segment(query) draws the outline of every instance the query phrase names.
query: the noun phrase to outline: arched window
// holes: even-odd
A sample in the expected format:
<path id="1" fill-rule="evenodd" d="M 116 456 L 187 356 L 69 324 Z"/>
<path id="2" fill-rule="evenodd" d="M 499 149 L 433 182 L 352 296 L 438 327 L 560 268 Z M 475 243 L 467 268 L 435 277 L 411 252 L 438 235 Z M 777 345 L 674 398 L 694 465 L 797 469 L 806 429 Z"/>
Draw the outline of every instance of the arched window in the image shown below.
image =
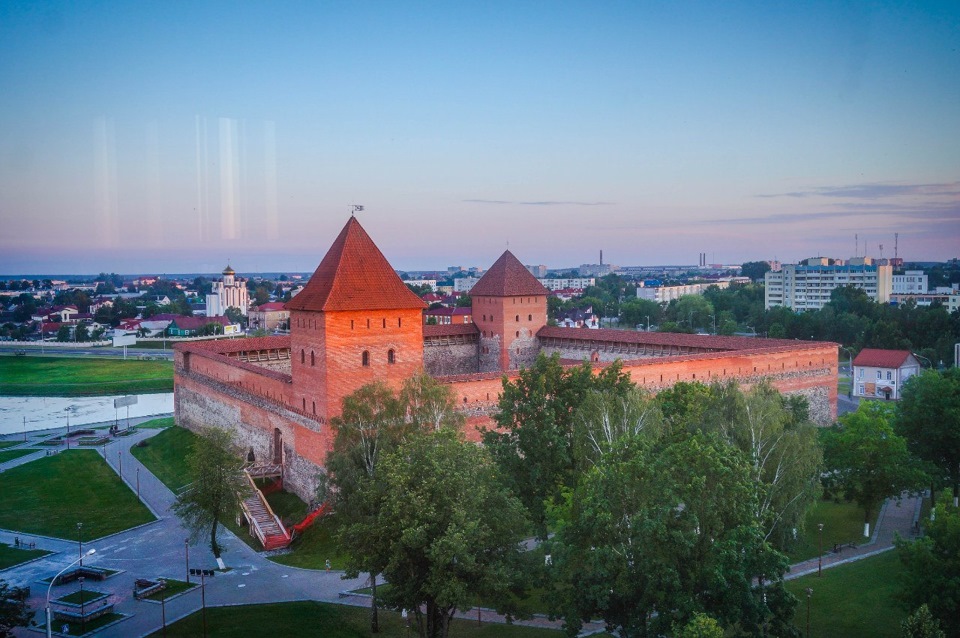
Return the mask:
<path id="1" fill-rule="evenodd" d="M 385 317 L 382 321 L 382 327 L 385 328 L 386 328 L 386 321 Z"/>
<path id="2" fill-rule="evenodd" d="M 305 362 L 305 352 L 302 348 L 301 353 L 301 364 L 304 364 Z"/>
<path id="3" fill-rule="evenodd" d="M 519 323 L 520 319 L 519 314 L 518 316 L 517 314 L 515 319 L 517 323 L 518 321 Z"/>
<path id="4" fill-rule="evenodd" d="M 389 349 L 387 355 L 387 360 L 389 364 L 394 364 L 395 362 L 395 352 L 393 349 Z"/>
<path id="5" fill-rule="evenodd" d="M 311 351 L 311 366 L 315 366 L 315 355 L 314 351 Z"/>
<path id="6" fill-rule="evenodd" d="M 369 351 L 363 351 L 362 356 L 362 365 L 365 367 L 369 366 Z"/>
<path id="7" fill-rule="evenodd" d="M 528 321 L 532 321 L 532 314 L 531 314 L 529 315 L 528 316 Z"/>
<path id="8" fill-rule="evenodd" d="M 518 331 L 516 331 L 516 337 L 519 338 L 520 334 L 520 332 Z"/>

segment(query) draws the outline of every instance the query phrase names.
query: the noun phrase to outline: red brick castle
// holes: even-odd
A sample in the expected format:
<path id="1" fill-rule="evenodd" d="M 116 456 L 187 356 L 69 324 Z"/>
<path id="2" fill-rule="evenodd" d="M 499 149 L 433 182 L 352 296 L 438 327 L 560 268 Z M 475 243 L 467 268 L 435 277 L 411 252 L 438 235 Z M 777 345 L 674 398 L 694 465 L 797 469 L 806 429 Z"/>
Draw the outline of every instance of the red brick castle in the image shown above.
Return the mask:
<path id="1" fill-rule="evenodd" d="M 812 417 L 826 424 L 836 415 L 838 353 L 836 343 L 547 327 L 547 291 L 508 250 L 502 255 L 472 289 L 472 324 L 422 325 L 423 302 L 405 286 L 357 220 L 352 216 L 331 246 L 305 288 L 286 306 L 290 311 L 290 336 L 197 342 L 175 346 L 175 415 L 178 423 L 189 428 L 213 425 L 232 429 L 258 461 L 282 465 L 285 485 L 309 501 L 334 438 L 328 420 L 339 412 L 342 398 L 370 381 L 381 380 L 396 388 L 420 368 L 451 387 L 469 421 L 469 436 L 476 438 L 476 426 L 490 423 L 504 378 L 531 364 L 539 353 L 557 353 L 570 365 L 586 360 L 601 366 L 620 358 L 634 382 L 655 392 L 678 381 L 736 380 L 747 385 L 767 378 L 783 392 L 804 394 L 810 402 Z"/>

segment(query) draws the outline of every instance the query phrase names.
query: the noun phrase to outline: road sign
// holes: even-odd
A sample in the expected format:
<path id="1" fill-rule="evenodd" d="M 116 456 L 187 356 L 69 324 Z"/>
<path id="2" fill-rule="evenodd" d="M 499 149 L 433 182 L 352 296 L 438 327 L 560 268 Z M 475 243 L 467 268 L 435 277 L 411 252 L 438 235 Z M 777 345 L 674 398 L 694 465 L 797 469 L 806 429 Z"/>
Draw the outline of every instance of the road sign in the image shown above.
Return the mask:
<path id="1" fill-rule="evenodd" d="M 119 397 L 114 400 L 115 409 L 119 409 L 121 407 L 125 407 L 137 404 L 138 400 L 137 396 L 133 395 L 127 395 L 129 396 Z"/>
<path id="2" fill-rule="evenodd" d="M 121 336 L 114 336 L 112 340 L 113 347 L 128 346 L 136 345 L 136 335 L 123 335 Z"/>

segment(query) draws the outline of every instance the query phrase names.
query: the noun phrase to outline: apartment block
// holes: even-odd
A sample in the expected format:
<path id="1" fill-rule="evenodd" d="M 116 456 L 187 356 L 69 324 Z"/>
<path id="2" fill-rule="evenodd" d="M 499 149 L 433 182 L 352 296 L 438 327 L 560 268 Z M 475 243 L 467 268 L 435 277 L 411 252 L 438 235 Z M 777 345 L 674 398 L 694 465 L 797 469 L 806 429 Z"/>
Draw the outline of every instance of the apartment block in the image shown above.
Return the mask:
<path id="1" fill-rule="evenodd" d="M 892 267 L 888 265 L 875 265 L 869 257 L 849 259 L 845 265 L 829 265 L 830 260 L 823 258 L 809 259 L 800 264 L 784 264 L 779 272 L 769 271 L 765 276 L 765 307 L 769 309 L 776 306 L 784 306 L 799 311 L 821 309 L 830 299 L 832 291 L 839 287 L 851 285 L 863 289 L 870 298 L 879 303 L 889 303 L 892 292 Z"/>

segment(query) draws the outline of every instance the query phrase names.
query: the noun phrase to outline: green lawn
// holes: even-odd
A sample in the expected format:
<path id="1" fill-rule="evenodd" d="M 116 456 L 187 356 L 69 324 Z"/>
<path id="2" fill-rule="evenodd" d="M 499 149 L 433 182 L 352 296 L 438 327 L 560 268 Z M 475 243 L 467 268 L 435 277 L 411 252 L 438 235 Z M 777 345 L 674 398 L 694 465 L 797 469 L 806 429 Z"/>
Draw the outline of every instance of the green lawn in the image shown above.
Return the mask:
<path id="1" fill-rule="evenodd" d="M 901 636 L 900 623 L 907 615 L 893 598 L 898 588 L 898 579 L 902 569 L 896 551 L 894 550 L 846 565 L 825 570 L 819 579 L 815 574 L 786 582 L 786 587 L 800 600 L 794 622 L 804 633 L 806 629 L 807 588 L 814 590 L 810 599 L 810 638 L 834 636 L 874 638 L 897 638 Z"/>
<path id="2" fill-rule="evenodd" d="M 94 396 L 116 394 L 171 392 L 173 388 L 173 365 L 171 361 L 141 361 L 97 358 L 83 359 L 68 357 L 27 357 L 0 357 L 0 395 L 13 396 Z"/>
<path id="3" fill-rule="evenodd" d="M 145 447 L 132 447 L 132 454 L 172 491 L 177 492 L 184 486 L 190 482 L 187 458 L 191 452 L 193 443 L 198 437 L 193 432 L 181 427 L 168 427 L 163 431 L 145 440 Z"/>
<path id="4" fill-rule="evenodd" d="M 854 503 L 842 502 L 838 504 L 830 500 L 819 500 L 807 515 L 805 527 L 796 544 L 787 555 L 791 562 L 797 562 L 818 556 L 818 523 L 824 523 L 823 548 L 825 554 L 830 551 L 835 543 L 843 544 L 851 542 L 861 544 L 867 540 L 863 536 L 864 512 Z M 873 533 L 879 509 L 875 514 L 870 527 Z"/>
<path id="5" fill-rule="evenodd" d="M 54 619 L 52 624 L 55 631 L 59 632 L 63 624 L 67 624 L 69 628 L 67 635 L 75 636 L 86 635 L 100 628 L 112 623 L 125 617 L 125 614 L 113 613 L 109 613 L 82 624 L 79 622 L 67 621 L 60 619 Z M 46 627 L 45 621 L 38 629 L 45 631 Z M 87 634 L 81 634 L 84 630 Z"/>
<path id="6" fill-rule="evenodd" d="M 0 450 L 2 450 L 19 444 L 23 442 L 21 441 L 0 441 Z"/>
<path id="7" fill-rule="evenodd" d="M 372 636 L 369 629 L 369 609 L 312 602 L 293 602 L 289 603 L 210 608 L 206 610 L 208 635 L 223 638 L 247 638 L 252 635 L 287 635 L 322 636 L 326 638 L 360 638 Z M 489 623 L 478 627 L 476 621 L 454 620 L 449 635 L 461 638 L 558 638 L 564 634 L 559 631 Z M 416 632 L 408 634 L 404 622 L 397 613 L 381 611 L 379 615 L 381 632 L 374 635 L 383 638 L 406 638 Z M 166 635 L 171 638 L 199 636 L 202 632 L 201 612 L 197 612 L 166 628 Z M 151 636 L 161 636 L 162 632 L 158 631 Z"/>
<path id="8" fill-rule="evenodd" d="M 70 450 L 8 470 L 3 473 L 3 488 L 0 492 L 0 528 L 67 539 L 77 539 L 77 522 L 83 523 L 82 535 L 85 540 L 97 538 L 154 520 L 153 516 L 94 450 Z"/>
<path id="9" fill-rule="evenodd" d="M 176 595 L 199 586 L 199 583 L 188 583 L 184 581 L 168 578 L 164 578 L 167 586 L 163 591 L 152 594 L 145 599 L 158 601 L 169 598 Z"/>
<path id="10" fill-rule="evenodd" d="M 0 570 L 6 569 L 24 562 L 50 554 L 51 552 L 43 550 L 20 549 L 12 546 L 0 543 Z"/>
<path id="11" fill-rule="evenodd" d="M 18 449 L 16 450 L 0 450 L 0 463 L 4 463 L 30 454 L 38 450 L 32 449 Z"/>
<path id="12" fill-rule="evenodd" d="M 175 422 L 173 417 L 166 417 L 164 418 L 154 419 L 137 425 L 136 428 L 149 429 L 163 429 L 174 426 Z"/>
<path id="13" fill-rule="evenodd" d="M 330 559 L 332 569 L 340 570 L 345 568 L 345 557 L 333 540 L 333 533 L 335 522 L 334 515 L 329 515 L 318 519 L 300 536 L 296 538 L 291 546 L 292 553 L 276 556 L 269 558 L 274 562 L 289 566 L 314 569 L 325 569 L 325 560 Z"/>

